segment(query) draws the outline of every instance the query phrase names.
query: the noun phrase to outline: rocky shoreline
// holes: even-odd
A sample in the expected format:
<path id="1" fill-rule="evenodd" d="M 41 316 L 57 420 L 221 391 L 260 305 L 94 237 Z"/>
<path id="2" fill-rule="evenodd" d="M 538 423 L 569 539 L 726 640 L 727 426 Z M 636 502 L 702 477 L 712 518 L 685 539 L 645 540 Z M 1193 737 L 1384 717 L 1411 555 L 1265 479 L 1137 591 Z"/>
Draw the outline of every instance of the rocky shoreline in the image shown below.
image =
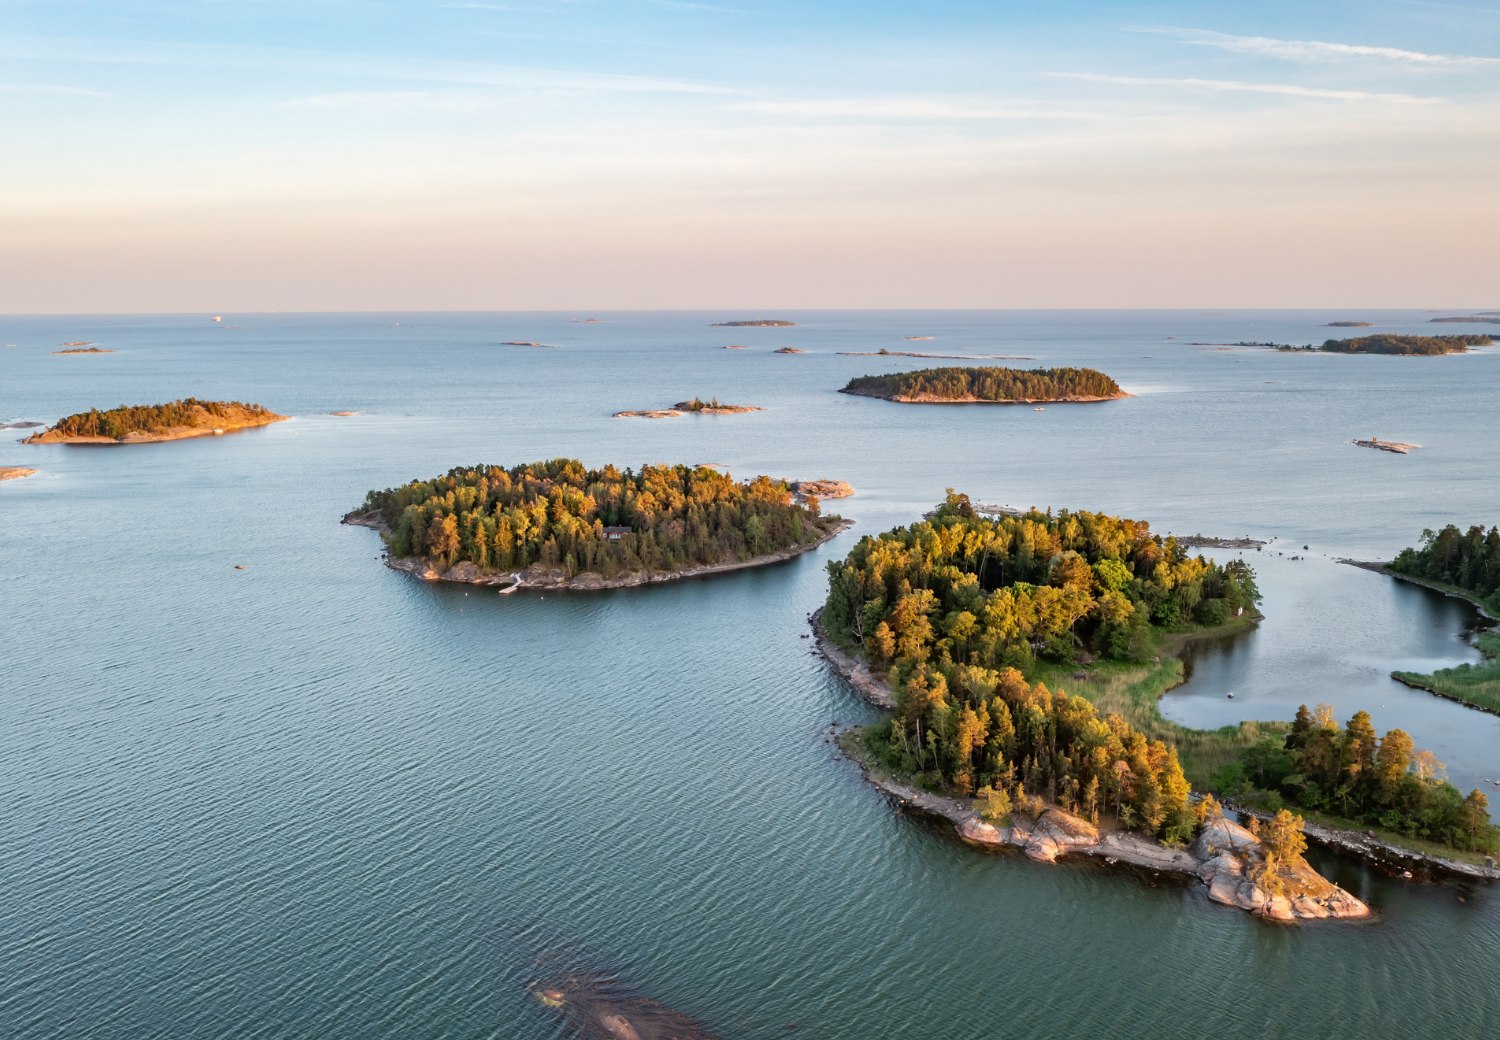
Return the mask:
<path id="1" fill-rule="evenodd" d="M 1098 403 L 1128 398 L 1132 395 L 1122 390 L 1116 394 L 1105 396 L 1070 395 L 1061 397 L 989 399 L 968 395 L 960 397 L 943 397 L 927 394 L 906 395 L 902 394 L 888 394 L 872 389 L 852 389 L 845 387 L 837 392 L 857 396 L 863 396 L 905 404 L 979 404 L 1002 405 L 1025 405 L 1075 403 Z"/>
<path id="2" fill-rule="evenodd" d="M 1099 828 L 1087 820 L 1051 806 L 1033 817 L 1015 813 L 1010 826 L 998 826 L 982 819 L 967 800 L 926 792 L 892 777 L 869 759 L 855 730 L 841 732 L 837 745 L 845 756 L 859 767 L 865 780 L 906 809 L 951 823 L 959 838 L 970 845 L 1000 851 L 1019 851 L 1035 862 L 1054 863 L 1069 853 L 1084 854 L 1112 867 L 1126 866 L 1157 876 L 1165 874 L 1204 884 L 1209 901 L 1238 908 L 1271 921 L 1288 922 L 1329 919 L 1360 920 L 1372 916 L 1368 905 L 1320 875 L 1302 859 L 1277 872 L 1290 894 L 1272 894 L 1252 880 L 1252 872 L 1261 860 L 1259 839 L 1246 828 L 1221 816 L 1209 821 L 1188 849 L 1171 849 L 1134 833 Z"/>
<path id="3" fill-rule="evenodd" d="M 128 445 L 164 442 L 210 436 L 219 436 L 244 430 L 258 428 L 289 419 L 289 416 L 270 414 L 256 421 L 221 421 L 220 425 L 209 427 L 174 427 L 155 432 L 132 431 L 119 438 L 96 436 L 76 436 L 56 435 L 51 429 L 26 437 L 21 444 L 66 444 Z"/>
<path id="4" fill-rule="evenodd" d="M 483 586 L 496 586 L 501 594 L 523 589 L 539 589 L 549 591 L 599 591 L 665 583 L 750 569 L 787 561 L 821 546 L 853 526 L 854 520 L 840 519 L 827 532 L 812 542 L 746 560 L 667 571 L 640 571 L 608 579 L 594 572 L 584 572 L 568 578 L 561 568 L 548 568 L 536 563 L 524 570 L 496 573 L 482 570 L 469 561 L 462 561 L 449 569 L 440 569 L 427 560 L 415 557 L 392 558 L 387 551 L 382 557 L 387 567 L 415 575 L 426 581 L 442 581 Z M 388 527 L 378 513 L 350 513 L 340 521 L 347 525 L 364 527 L 384 533 Z"/>
<path id="5" fill-rule="evenodd" d="M 1480 615 L 1490 621 L 1500 623 L 1500 619 L 1481 602 L 1475 598 L 1451 587 L 1421 578 L 1400 573 L 1394 570 L 1386 563 L 1341 558 L 1336 562 L 1387 576 L 1402 581 L 1421 586 L 1466 603 L 1473 607 Z"/>
<path id="6" fill-rule="evenodd" d="M 1121 832 L 1103 833 L 1087 839 L 1088 823 L 1054 808 L 1044 811 L 1029 827 L 1001 829 L 981 820 L 968 801 L 921 790 L 888 775 L 865 757 L 853 731 L 843 732 L 838 743 L 844 754 L 858 765 L 869 782 L 904 805 L 952 823 L 960 837 L 971 844 L 1022 848 L 1033 859 L 1051 860 L 1069 851 L 1095 856 L 1112 865 L 1118 863 L 1154 871 L 1196 876 L 1209 887 L 1209 898 L 1276 919 L 1293 920 L 1329 917 L 1354 918 L 1369 916 L 1368 907 L 1335 885 L 1318 895 L 1326 881 L 1308 866 L 1305 876 L 1298 870 L 1305 896 L 1281 902 L 1254 891 L 1244 871 L 1248 832 L 1232 823 L 1209 842 L 1229 847 L 1240 868 L 1198 839 L 1191 850 L 1173 851 L 1139 836 Z M 1500 880 L 1500 869 L 1423 853 L 1381 839 L 1368 832 L 1306 822 L 1304 832 L 1308 839 L 1336 852 L 1356 857 L 1389 873 L 1404 877 L 1454 876 L 1472 880 Z M 817 650 L 834 672 L 847 681 L 864 700 L 888 712 L 896 707 L 894 692 L 882 677 L 838 646 L 821 625 L 821 608 L 808 616 Z M 1231 807 L 1246 815 L 1267 818 L 1270 814 L 1238 805 Z"/>

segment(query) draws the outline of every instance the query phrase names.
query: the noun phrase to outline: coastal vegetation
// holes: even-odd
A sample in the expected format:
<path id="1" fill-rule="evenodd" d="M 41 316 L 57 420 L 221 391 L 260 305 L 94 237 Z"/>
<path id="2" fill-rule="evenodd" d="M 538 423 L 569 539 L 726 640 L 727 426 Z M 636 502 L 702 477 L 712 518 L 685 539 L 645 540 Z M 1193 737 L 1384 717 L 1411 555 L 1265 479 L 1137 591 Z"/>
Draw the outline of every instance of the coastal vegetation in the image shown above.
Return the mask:
<path id="1" fill-rule="evenodd" d="M 559 569 L 568 579 L 586 571 L 608 578 L 641 571 L 668 571 L 738 562 L 814 544 L 840 528 L 839 518 L 821 516 L 816 503 L 796 503 L 787 484 L 763 475 L 742 483 L 710 467 L 648 465 L 639 469 L 589 469 L 574 459 L 556 459 L 505 468 L 491 465 L 454 468 L 442 476 L 368 494 L 361 513 L 378 516 L 392 557 L 418 557 L 446 570 L 466 561 L 481 573 L 510 572 L 538 565 Z"/>
<path id="2" fill-rule="evenodd" d="M 1477 827 L 1483 795 L 1465 800 L 1430 783 L 1426 756 L 1398 757 L 1399 736 L 1384 760 L 1388 776 L 1414 774 L 1411 785 L 1396 779 L 1394 801 L 1382 801 L 1387 788 L 1364 786 L 1352 801 L 1340 783 L 1259 768 L 1301 735 L 1300 724 L 1248 722 L 1211 731 L 1186 729 L 1161 717 L 1158 698 L 1184 676 L 1180 649 L 1195 636 L 1250 626 L 1259 597 L 1252 570 L 1241 559 L 1220 563 L 1188 555 L 1175 540 L 1152 535 L 1146 523 L 1085 512 L 979 516 L 964 496 L 950 493 L 943 505 L 921 523 L 861 539 L 845 561 L 829 565 L 830 591 L 819 620 L 828 638 L 867 663 L 893 694 L 893 717 L 866 730 L 861 739 L 876 760 L 930 790 L 980 798 L 981 814 L 1000 816 L 1017 805 L 1033 813 L 1050 804 L 1098 823 L 1101 815 L 1167 843 L 1187 842 L 1205 815 L 1189 798 L 1194 784 L 1244 795 L 1258 788 L 1281 809 L 1282 789 L 1334 791 L 1334 799 L 1307 797 L 1304 804 L 1358 821 L 1373 817 L 1458 848 L 1484 848 L 1493 832 Z"/>
<path id="3" fill-rule="evenodd" d="M 1500 529 L 1474 525 L 1463 531 L 1451 524 L 1436 532 L 1424 529 L 1420 546 L 1405 549 L 1385 568 L 1396 575 L 1471 601 L 1491 616 L 1500 615 Z M 1500 632 L 1482 632 L 1474 642 L 1486 659 L 1478 664 L 1465 663 L 1428 674 L 1403 671 L 1393 672 L 1391 676 L 1406 685 L 1500 715 Z"/>
<path id="4" fill-rule="evenodd" d="M 910 403 L 1016 403 L 1104 401 L 1127 396 L 1112 378 L 1093 369 L 1057 368 L 1025 370 L 996 366 L 979 367 L 946 367 L 859 377 L 850 381 L 840 392 Z"/>
<path id="5" fill-rule="evenodd" d="M 1148 736 L 1115 710 L 1101 716 L 1091 701 L 1027 681 L 1024 671 L 1102 658 L 1118 662 L 1150 662 L 1163 629 L 1223 624 L 1253 608 L 1259 596 L 1250 567 L 1238 560 L 1222 564 L 1189 555 L 1172 540 L 1153 536 L 1144 522 L 1085 512 L 980 516 L 963 495 L 952 493 L 927 521 L 860 540 L 845 562 L 830 564 L 830 592 L 821 619 L 830 636 L 888 674 L 898 702 L 895 717 L 871 735 L 890 759 L 936 786 L 967 793 L 995 784 L 1094 817 L 1108 810 L 1125 824 L 1171 840 L 1184 840 L 1196 822 L 1186 800 L 1189 786 L 1174 746 Z"/>
<path id="6" fill-rule="evenodd" d="M 692 400 L 675 403 L 672 407 L 677 410 L 691 414 L 737 414 L 765 410 L 758 406 L 737 405 L 722 403 L 715 397 L 706 401 L 695 396 Z"/>
<path id="7" fill-rule="evenodd" d="M 1217 788 L 1235 796 L 1248 794 L 1270 811 L 1280 810 L 1285 800 L 1312 811 L 1331 813 L 1346 821 L 1374 825 L 1465 851 L 1492 852 L 1500 847 L 1500 835 L 1489 822 L 1488 799 L 1477 788 L 1466 797 L 1443 779 L 1443 767 L 1430 752 L 1416 749 L 1409 734 L 1394 728 L 1378 738 L 1370 714 L 1360 710 L 1341 728 L 1327 704 L 1312 711 L 1302 704 L 1285 739 L 1266 739 L 1246 751 L 1238 764 L 1225 770 L 1216 781 Z"/>
<path id="8" fill-rule="evenodd" d="M 1283 344 L 1255 344 L 1273 346 L 1278 350 L 1290 352 L 1301 351 L 1416 356 L 1427 356 L 1466 352 L 1469 347 L 1491 344 L 1495 338 L 1485 333 L 1436 336 L 1405 335 L 1382 333 L 1368 336 L 1326 340 L 1321 346 L 1295 346 Z"/>
<path id="9" fill-rule="evenodd" d="M 1500 528 L 1475 525 L 1463 531 L 1451 523 L 1438 531 L 1423 530 L 1421 545 L 1403 550 L 1388 566 L 1395 574 L 1427 581 L 1470 599 L 1496 614 L 1500 614 Z"/>
<path id="10" fill-rule="evenodd" d="M 106 410 L 93 409 L 62 418 L 49 429 L 27 438 L 24 443 L 125 443 L 177 439 L 265 425 L 286 419 L 261 405 L 185 398 L 163 404 L 119 407 Z"/>
<path id="11" fill-rule="evenodd" d="M 1474 643 L 1486 659 L 1478 664 L 1465 663 L 1426 674 L 1406 671 L 1393 672 L 1392 677 L 1406 685 L 1432 693 L 1495 714 L 1500 714 L 1500 633 L 1491 631 L 1480 634 Z"/>

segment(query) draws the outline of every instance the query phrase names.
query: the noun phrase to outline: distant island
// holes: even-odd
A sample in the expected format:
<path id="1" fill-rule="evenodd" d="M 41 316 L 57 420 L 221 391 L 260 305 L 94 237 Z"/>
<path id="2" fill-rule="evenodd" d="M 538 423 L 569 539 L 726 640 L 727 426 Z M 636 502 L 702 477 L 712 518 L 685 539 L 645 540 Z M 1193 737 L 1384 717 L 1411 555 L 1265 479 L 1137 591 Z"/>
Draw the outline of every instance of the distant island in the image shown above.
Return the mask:
<path id="1" fill-rule="evenodd" d="M 432 580 L 504 586 L 501 591 L 526 588 L 590 590 L 634 586 L 733 571 L 783 561 L 821 545 L 849 526 L 842 518 L 822 515 L 815 501 L 798 503 L 787 483 L 764 476 L 740 483 L 712 468 L 650 465 L 637 471 L 610 466 L 592 471 L 576 460 L 559 459 L 510 467 L 484 466 L 454 468 L 443 476 L 369 494 L 363 506 L 343 518 L 347 523 L 379 529 L 387 546 L 387 565 Z"/>
<path id="2" fill-rule="evenodd" d="M 89 346 L 84 347 L 73 347 L 50 352 L 54 355 L 104 354 L 113 353 L 112 349 Z"/>
<path id="3" fill-rule="evenodd" d="M 893 713 L 886 721 L 846 733 L 840 744 L 873 782 L 918 810 L 950 820 L 965 842 L 1020 848 L 1031 858 L 1050 862 L 1069 851 L 1199 879 L 1212 899 L 1280 920 L 1368 916 L 1364 903 L 1321 877 L 1302 857 L 1306 832 L 1330 842 L 1368 841 L 1368 848 L 1486 877 L 1500 877 L 1491 867 L 1427 856 L 1349 828 L 1377 826 L 1445 842 L 1455 850 L 1493 850 L 1497 838 L 1481 792 L 1464 799 L 1434 776 L 1400 729 L 1379 739 L 1362 711 L 1342 730 L 1325 711 L 1301 711 L 1293 725 L 1249 722 L 1215 731 L 1190 730 L 1162 719 L 1157 698 L 1183 677 L 1182 648 L 1193 638 L 1245 629 L 1257 619 L 1255 575 L 1242 559 L 1220 563 L 1186 553 L 1176 541 L 1152 535 L 1145 522 L 1080 511 L 982 517 L 963 495 L 952 493 L 927 520 L 860 540 L 845 561 L 830 565 L 828 599 L 814 621 L 820 652 L 869 700 Z M 1199 783 L 1232 794 L 1252 817 L 1248 827 L 1229 822 L 1214 796 L 1191 797 Z M 1282 803 L 1291 792 L 1313 811 L 1339 814 L 1346 828 L 1310 827 Z"/>
<path id="4" fill-rule="evenodd" d="M 791 321 L 766 319 L 757 319 L 753 320 L 742 320 L 713 323 L 710 327 L 793 327 L 796 323 Z"/>
<path id="5" fill-rule="evenodd" d="M 1238 346 L 1269 346 L 1284 352 L 1310 351 L 1351 354 L 1359 353 L 1368 354 L 1411 356 L 1431 356 L 1466 352 L 1470 346 L 1488 345 L 1494 341 L 1494 336 L 1485 333 L 1437 336 L 1381 334 L 1343 339 L 1329 339 L 1319 346 L 1310 345 L 1298 346 L 1283 344 L 1234 344 Z"/>
<path id="6" fill-rule="evenodd" d="M 75 348 L 91 346 L 93 341 L 67 341 L 60 344 L 61 347 L 66 348 Z"/>
<path id="7" fill-rule="evenodd" d="M 1109 376 L 1092 369 L 1056 368 L 1024 370 L 993 366 L 968 368 L 938 368 L 860 377 L 852 380 L 840 392 L 853 395 L 875 397 L 902 403 L 972 403 L 1023 404 L 1109 401 L 1130 396 Z"/>
<path id="8" fill-rule="evenodd" d="M 783 347 L 775 350 L 774 353 L 783 354 L 803 354 L 807 352 L 801 348 L 789 347 Z"/>
<path id="9" fill-rule="evenodd" d="M 1500 312 L 1482 312 L 1472 315 L 1441 317 L 1429 319 L 1429 323 L 1475 323 L 1500 324 Z"/>
<path id="10" fill-rule="evenodd" d="M 840 356 L 881 356 L 952 360 L 1034 360 L 1034 358 L 1027 356 L 990 354 L 986 355 L 950 355 L 904 351 L 893 351 L 883 348 L 877 351 L 858 352 L 848 351 L 839 352 Z"/>
<path id="11" fill-rule="evenodd" d="M 551 349 L 555 349 L 554 345 L 531 341 L 502 341 L 501 345 L 510 346 Z"/>
<path id="12" fill-rule="evenodd" d="M 26 467 L 0 467 L 0 481 L 25 478 L 35 474 L 37 470 Z"/>
<path id="13" fill-rule="evenodd" d="M 614 418 L 674 418 L 689 414 L 700 415 L 728 415 L 764 411 L 764 407 L 721 403 L 716 397 L 706 401 L 696 397 L 694 399 L 675 403 L 669 408 L 620 411 L 613 414 Z"/>
<path id="14" fill-rule="evenodd" d="M 1372 327 L 1374 323 L 1362 321 L 1335 321 L 1327 323 L 1325 327 L 1348 327 L 1352 328 L 1359 327 Z"/>
<path id="15" fill-rule="evenodd" d="M 186 398 L 164 404 L 120 407 L 103 411 L 96 409 L 64 417 L 51 427 L 24 440 L 25 444 L 136 444 L 217 435 L 238 430 L 268 425 L 289 418 L 272 412 L 262 405 Z"/>

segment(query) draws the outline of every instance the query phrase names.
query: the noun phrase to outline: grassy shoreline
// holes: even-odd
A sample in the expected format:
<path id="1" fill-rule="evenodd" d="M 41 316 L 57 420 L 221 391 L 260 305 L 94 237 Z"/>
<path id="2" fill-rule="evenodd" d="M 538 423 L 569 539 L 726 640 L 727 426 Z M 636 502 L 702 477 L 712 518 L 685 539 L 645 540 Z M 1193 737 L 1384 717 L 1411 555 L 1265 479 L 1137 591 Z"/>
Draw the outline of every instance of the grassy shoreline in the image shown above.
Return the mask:
<path id="1" fill-rule="evenodd" d="M 1477 665 L 1466 663 L 1424 674 L 1406 671 L 1392 671 L 1391 678 L 1403 684 L 1487 713 L 1500 715 L 1500 630 L 1479 633 L 1474 642 L 1486 659 Z M 1470 604 L 1487 620 L 1500 622 L 1492 606 L 1469 590 L 1436 580 L 1409 575 L 1393 570 L 1388 563 L 1348 560 L 1341 562 L 1435 591 Z"/>

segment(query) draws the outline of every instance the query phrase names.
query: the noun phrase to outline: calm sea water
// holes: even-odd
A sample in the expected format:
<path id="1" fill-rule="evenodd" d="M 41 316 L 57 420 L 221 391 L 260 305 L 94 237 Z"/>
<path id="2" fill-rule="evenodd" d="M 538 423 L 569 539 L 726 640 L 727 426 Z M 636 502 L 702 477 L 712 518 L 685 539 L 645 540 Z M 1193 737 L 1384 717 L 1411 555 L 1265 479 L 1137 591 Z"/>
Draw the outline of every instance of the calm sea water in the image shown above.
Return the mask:
<path id="1" fill-rule="evenodd" d="M 1323 865 L 1380 912 L 1371 926 L 1279 928 L 1205 903 L 1199 888 L 1150 883 L 1085 864 L 1050 867 L 976 853 L 885 804 L 825 743 L 827 725 L 870 715 L 809 651 L 804 616 L 822 600 L 823 566 L 865 533 L 912 521 L 953 486 L 984 502 L 1098 509 L 1147 519 L 1164 531 L 1276 538 L 1255 560 L 1269 615 L 1257 633 L 1201 651 L 1166 712 L 1194 726 L 1289 714 L 1304 701 L 1408 728 L 1466 787 L 1500 776 L 1500 720 L 1395 685 L 1388 671 L 1472 661 L 1467 607 L 1333 562 L 1338 557 L 1387 558 L 1430 526 L 1500 521 L 1495 461 L 1500 350 L 1436 359 L 1305 356 L 1193 346 L 1241 340 L 1321 341 L 1328 320 L 1361 318 L 1398 331 L 1454 331 L 1417 312 L 789 313 L 795 329 L 708 328 L 749 314 L 623 313 L 586 325 L 559 314 L 273 315 L 0 318 L 0 419 L 48 420 L 88 407 L 196 396 L 260 401 L 295 420 L 231 437 L 120 449 L 0 444 L 0 465 L 30 464 L 42 474 L 0 486 L 0 1035 L 9 1038 L 556 1037 L 564 1027 L 523 988 L 555 963 L 609 973 L 731 1038 L 1252 1037 L 1491 1037 L 1500 1022 L 1500 906 L 1492 887 L 1402 884 L 1334 859 Z M 510 596 L 423 584 L 379 565 L 376 535 L 336 523 L 367 491 L 468 463 L 514 463 L 558 455 L 592 463 L 717 462 L 737 473 L 849 479 L 859 495 L 835 506 L 859 526 L 814 555 L 768 570 L 667 587 L 585 596 Z M 1110 371 L 1136 398 L 1097 406 L 912 408 L 835 393 L 851 375 L 943 362 L 838 355 L 878 348 L 1021 355 Z M 610 419 L 614 410 L 659 406 L 696 394 L 767 407 L 754 415 L 655 422 Z M 1370 434 L 1424 445 L 1405 458 L 1350 446 Z M 62 358 L 48 353 L 67 340 L 93 340 L 116 354 Z M 551 350 L 499 346 L 506 339 L 556 344 Z"/>

